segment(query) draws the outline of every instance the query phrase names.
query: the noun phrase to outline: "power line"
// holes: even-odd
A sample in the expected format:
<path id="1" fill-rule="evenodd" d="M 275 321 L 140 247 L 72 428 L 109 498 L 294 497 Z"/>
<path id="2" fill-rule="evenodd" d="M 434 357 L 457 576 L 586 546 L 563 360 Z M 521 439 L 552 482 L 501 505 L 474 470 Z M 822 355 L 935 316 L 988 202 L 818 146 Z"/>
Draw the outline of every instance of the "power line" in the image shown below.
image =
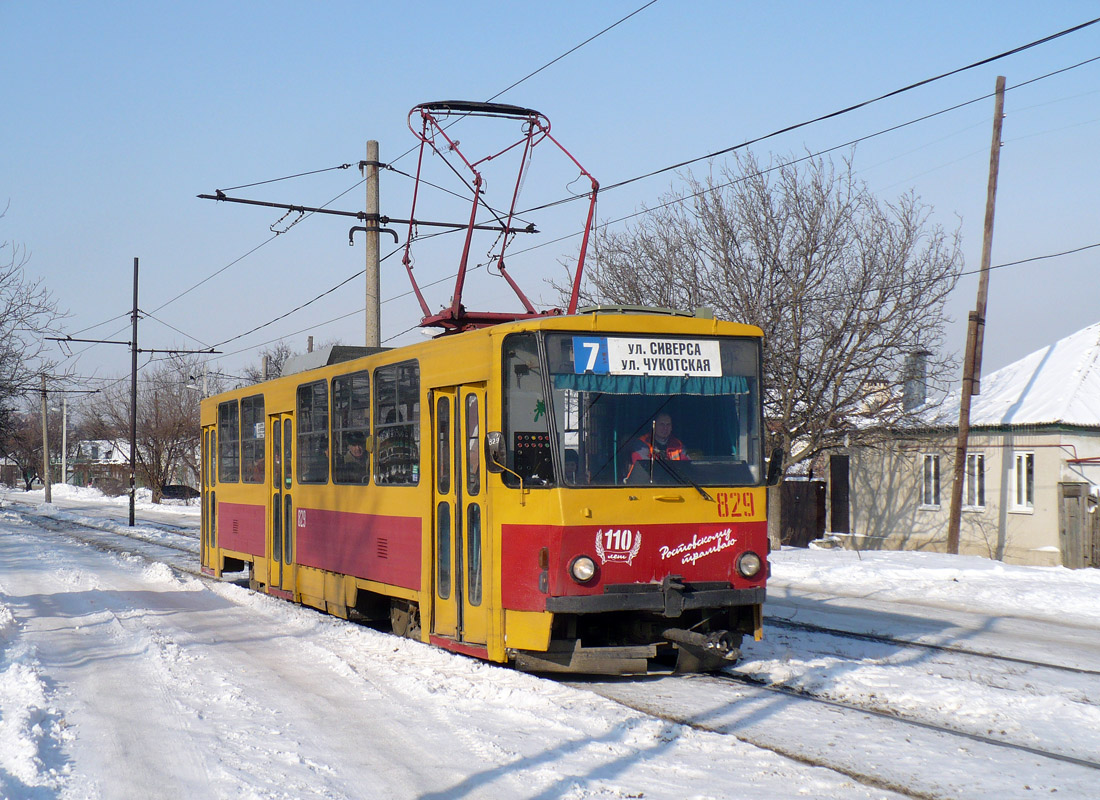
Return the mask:
<path id="1" fill-rule="evenodd" d="M 242 188 L 247 188 L 305 176 L 312 175 L 334 170 L 342 170 L 347 169 L 354 165 L 350 163 L 345 163 L 340 165 L 331 167 L 304 172 L 279 178 L 255 182 L 226 188 L 218 190 L 224 192 L 231 191 Z"/>
<path id="2" fill-rule="evenodd" d="M 802 122 L 796 123 L 708 154 L 689 159 L 599 188 L 602 193 L 702 161 L 714 158 L 816 123 L 837 117 L 946 78 L 1003 59 L 1078 31 L 1100 22 L 1100 17 L 1029 43 L 936 76 L 924 79 L 865 101 Z M 547 204 L 526 209 L 521 213 L 526 214 L 575 200 L 575 195 Z M 1046 77 L 1092 62 L 1095 58 L 1042 77 Z M 1025 83 L 1012 88 L 1018 88 Z"/>
<path id="3" fill-rule="evenodd" d="M 860 143 L 951 112 L 993 97 L 994 93 L 988 93 L 977 97 L 915 118 L 813 153 L 768 168 L 752 175 L 747 175 L 726 183 L 707 188 L 701 191 L 684 195 L 654 206 L 645 208 L 600 224 L 604 228 L 684 202 L 714 189 L 720 189 L 759 175 L 790 165 L 856 145 Z M 1022 82 L 1009 87 L 1005 91 L 1011 91 L 1092 63 L 1100 60 L 1098 56 L 1077 63 Z M 513 257 L 527 253 L 579 235 L 584 231 L 575 231 L 566 235 L 519 250 L 513 251 Z M 571 196 L 540 208 L 572 201 L 577 198 Z"/>
<path id="4" fill-rule="evenodd" d="M 959 73 L 1011 56 L 1085 28 L 1100 22 L 1100 17 L 1029 43 L 936 76 L 925 79 L 879 96 L 809 120 L 785 127 L 771 133 L 763 135 L 709 154 L 684 161 L 603 187 L 600 191 L 607 191 L 708 159 L 744 148 L 752 144 L 822 121 L 839 116 Z M 490 101 L 496 98 L 590 42 L 656 2 L 651 0 L 638 9 L 566 52 L 491 97 Z M 848 147 L 865 140 L 930 118 L 981 100 L 989 96 L 985 96 L 883 130 L 819 152 L 818 156 L 843 147 Z M 271 237 L 182 293 L 171 299 L 157 308 L 158 310 L 177 300 L 223 272 L 246 257 L 267 244 L 275 237 Z M 349 282 L 363 272 L 359 271 L 348 279 L 304 304 L 260 326 L 224 342 L 234 341 L 288 316 L 298 310 L 307 306 Z M 646 209 L 604 224 L 604 227 L 667 206 L 667 204 L 653 209 Z M 516 252 L 515 256 L 577 235 L 575 233 Z M 543 209 L 562 203 L 571 201 L 576 198 L 572 196 L 551 203 L 526 210 L 524 214 Z M 321 207 L 325 207 L 363 183 L 359 181 Z M 342 168 L 350 165 L 345 165 L 286 177 L 293 177 Z M 1068 67 L 1063 70 L 1012 87 L 1013 89 L 1072 68 Z M 286 179 L 281 178 L 235 187 L 240 188 Z M 1079 66 L 1097 59 L 1091 59 L 1074 66 Z M 685 197 L 672 202 L 682 202 L 689 198 Z M 409 150 L 395 161 L 408 154 Z"/>
<path id="5" fill-rule="evenodd" d="M 489 98 L 486 102 L 491 102 L 507 92 L 588 44 L 657 2 L 657 0 L 651 0 L 639 8 L 610 25 L 564 53 L 558 56 Z"/>

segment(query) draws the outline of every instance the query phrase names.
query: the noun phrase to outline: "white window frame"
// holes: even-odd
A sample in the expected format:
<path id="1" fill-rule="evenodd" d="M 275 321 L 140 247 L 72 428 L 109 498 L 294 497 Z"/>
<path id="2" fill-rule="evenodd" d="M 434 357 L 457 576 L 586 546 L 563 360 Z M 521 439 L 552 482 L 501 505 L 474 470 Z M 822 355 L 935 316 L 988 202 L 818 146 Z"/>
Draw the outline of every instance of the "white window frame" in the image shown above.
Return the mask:
<path id="1" fill-rule="evenodd" d="M 941 462 L 939 454 L 922 454 L 921 465 L 921 482 L 920 509 L 939 510 L 941 506 L 940 497 L 941 483 L 940 478 L 941 474 L 940 467 Z"/>
<path id="2" fill-rule="evenodd" d="M 968 453 L 966 455 L 966 467 L 964 471 L 963 490 L 963 509 L 969 510 L 980 511 L 985 509 L 985 453 Z"/>
<path id="3" fill-rule="evenodd" d="M 1031 451 L 1014 451 L 1013 466 L 1011 471 L 1012 487 L 1010 511 L 1020 513 L 1034 513 L 1035 481 L 1035 453 Z"/>

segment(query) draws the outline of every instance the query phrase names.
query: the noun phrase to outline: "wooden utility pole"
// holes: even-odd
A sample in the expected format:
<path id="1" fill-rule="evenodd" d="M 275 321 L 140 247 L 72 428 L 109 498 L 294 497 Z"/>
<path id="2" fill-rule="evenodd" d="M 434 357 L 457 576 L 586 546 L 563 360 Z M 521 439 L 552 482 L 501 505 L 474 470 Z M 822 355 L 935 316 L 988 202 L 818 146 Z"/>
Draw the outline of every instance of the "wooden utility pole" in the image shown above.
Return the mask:
<path id="1" fill-rule="evenodd" d="M 980 377 L 988 288 L 988 275 L 990 266 L 996 191 L 999 167 L 1004 103 L 1005 76 L 998 76 L 996 83 L 996 94 L 982 254 L 976 309 L 969 314 L 966 348 L 960 398 L 960 410 L 946 551 L 956 555 L 959 551 L 963 484 L 966 471 L 967 449 L 970 426 L 971 397 L 980 394 Z"/>
<path id="2" fill-rule="evenodd" d="M 46 376 L 43 372 L 41 376 L 41 401 L 43 456 L 43 470 L 44 502 L 48 504 L 52 502 L 49 447 L 48 440 L 48 408 L 46 384 Z"/>
<path id="3" fill-rule="evenodd" d="M 378 140 L 369 140 L 366 144 L 367 154 L 363 169 L 366 180 L 366 242 L 366 281 L 365 346 L 370 347 L 380 347 L 380 238 L 379 147 Z"/>

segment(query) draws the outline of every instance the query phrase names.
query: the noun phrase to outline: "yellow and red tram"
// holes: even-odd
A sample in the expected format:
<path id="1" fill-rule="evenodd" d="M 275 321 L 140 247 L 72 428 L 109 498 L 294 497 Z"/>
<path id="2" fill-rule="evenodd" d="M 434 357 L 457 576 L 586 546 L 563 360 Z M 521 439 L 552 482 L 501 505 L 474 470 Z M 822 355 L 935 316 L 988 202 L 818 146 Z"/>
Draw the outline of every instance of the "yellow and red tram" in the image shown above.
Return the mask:
<path id="1" fill-rule="evenodd" d="M 696 316 L 597 309 L 576 315 L 549 316 L 495 325 L 391 350 L 370 353 L 207 398 L 202 403 L 203 491 L 201 566 L 211 576 L 247 569 L 253 588 L 346 618 L 352 613 L 439 647 L 531 670 L 629 674 L 675 663 L 683 670 L 712 669 L 735 659 L 743 635 L 760 637 L 768 555 L 761 404 L 760 329 Z M 652 446 L 657 418 L 671 423 L 682 448 L 675 459 Z"/>

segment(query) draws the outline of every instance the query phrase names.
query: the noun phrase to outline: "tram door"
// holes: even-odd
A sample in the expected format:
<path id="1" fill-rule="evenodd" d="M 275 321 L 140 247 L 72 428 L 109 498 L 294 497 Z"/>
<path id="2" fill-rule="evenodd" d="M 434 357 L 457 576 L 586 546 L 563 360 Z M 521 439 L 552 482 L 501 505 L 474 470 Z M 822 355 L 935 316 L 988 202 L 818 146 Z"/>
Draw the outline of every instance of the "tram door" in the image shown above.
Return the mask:
<path id="1" fill-rule="evenodd" d="M 487 643 L 488 623 L 485 554 L 483 550 L 484 506 L 484 473 L 481 463 L 481 436 L 484 429 L 484 383 L 434 389 L 433 394 L 433 437 L 435 450 L 433 484 L 433 579 L 434 609 L 432 630 L 434 634 L 473 644 Z"/>
<path id="2" fill-rule="evenodd" d="M 210 567 L 214 565 L 213 549 L 216 543 L 216 499 L 215 488 L 217 441 L 216 426 L 208 426 L 202 429 L 201 448 L 201 476 L 202 498 L 201 509 L 202 513 L 201 524 L 201 565 Z"/>
<path id="3" fill-rule="evenodd" d="M 293 420 L 291 414 L 276 414 L 268 416 L 268 422 L 271 469 L 270 496 L 270 506 L 268 510 L 267 553 L 269 570 L 268 587 L 276 593 L 288 592 L 293 597 L 294 589 L 294 569 L 295 521 L 292 495 L 293 473 Z"/>

